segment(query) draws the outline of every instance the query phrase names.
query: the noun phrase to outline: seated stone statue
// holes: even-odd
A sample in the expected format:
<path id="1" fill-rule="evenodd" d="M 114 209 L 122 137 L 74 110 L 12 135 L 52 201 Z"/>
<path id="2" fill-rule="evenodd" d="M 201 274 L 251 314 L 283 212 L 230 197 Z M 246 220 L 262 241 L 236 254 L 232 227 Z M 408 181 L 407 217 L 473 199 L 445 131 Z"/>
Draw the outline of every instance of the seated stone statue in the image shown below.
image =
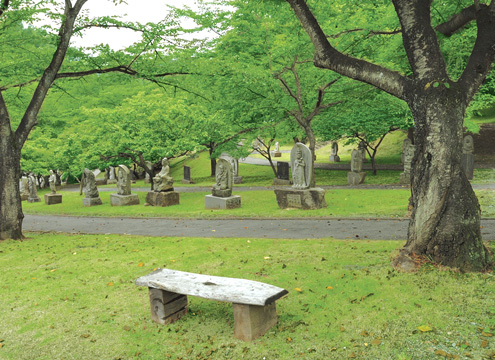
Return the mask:
<path id="1" fill-rule="evenodd" d="M 156 192 L 173 191 L 173 185 L 174 179 L 170 175 L 170 168 L 168 159 L 166 157 L 162 159 L 162 168 L 160 172 L 153 178 L 154 190 Z"/>

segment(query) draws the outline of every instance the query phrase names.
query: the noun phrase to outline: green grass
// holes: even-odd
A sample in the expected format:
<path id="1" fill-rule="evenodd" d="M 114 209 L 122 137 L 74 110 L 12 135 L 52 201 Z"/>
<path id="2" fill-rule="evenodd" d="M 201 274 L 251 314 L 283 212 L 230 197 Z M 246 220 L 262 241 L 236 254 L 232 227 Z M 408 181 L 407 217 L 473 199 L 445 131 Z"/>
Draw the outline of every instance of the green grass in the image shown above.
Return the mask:
<path id="1" fill-rule="evenodd" d="M 495 354 L 495 340 L 487 335 L 495 333 L 494 278 L 492 274 L 462 274 L 438 270 L 426 265 L 416 274 L 404 274 L 391 270 L 390 254 L 404 243 L 396 241 L 375 241 L 299 240 L 166 238 L 129 236 L 29 234 L 25 241 L 0 241 L 1 290 L 0 303 L 0 358 L 5 360 L 110 359 L 383 359 L 434 359 L 436 350 L 462 358 L 487 359 Z M 158 267 L 248 279 L 270 283 L 287 289 L 290 293 L 277 302 L 279 323 L 252 344 L 233 339 L 233 318 L 231 304 L 189 297 L 190 313 L 174 324 L 163 326 L 150 321 L 147 289 L 133 285 L 134 280 Z M 420 332 L 420 326 L 427 326 L 432 331 Z"/>
<path id="2" fill-rule="evenodd" d="M 328 208 L 309 211 L 297 209 L 279 209 L 274 192 L 258 190 L 254 191 L 238 192 L 241 197 L 242 207 L 237 209 L 223 210 L 205 210 L 204 205 L 204 197 L 211 192 L 180 193 L 180 205 L 165 207 L 144 206 L 147 192 L 137 192 L 140 198 L 140 205 L 134 206 L 114 207 L 110 205 L 110 192 L 99 192 L 104 205 L 89 207 L 83 207 L 82 198 L 78 192 L 60 191 L 63 196 L 63 203 L 47 206 L 44 202 L 32 203 L 23 202 L 23 211 L 27 214 L 44 214 L 90 216 L 162 217 L 223 218 L 262 218 L 271 217 L 275 218 L 330 217 L 402 217 L 406 215 L 409 193 L 407 189 L 384 190 L 366 189 L 336 189 L 327 191 L 326 196 Z M 40 193 L 41 198 L 45 190 Z"/>

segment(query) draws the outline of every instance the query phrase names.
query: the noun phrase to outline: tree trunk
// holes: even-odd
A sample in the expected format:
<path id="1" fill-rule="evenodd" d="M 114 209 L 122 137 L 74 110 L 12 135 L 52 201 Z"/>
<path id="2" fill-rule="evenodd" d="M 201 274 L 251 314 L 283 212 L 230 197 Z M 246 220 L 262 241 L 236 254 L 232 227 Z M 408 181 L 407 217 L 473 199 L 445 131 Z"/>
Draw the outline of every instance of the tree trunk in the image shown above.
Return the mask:
<path id="1" fill-rule="evenodd" d="M 21 201 L 19 189 L 20 169 L 20 151 L 16 150 L 16 146 L 12 135 L 2 131 L 0 135 L 0 172 L 3 176 L 0 176 L 0 240 L 9 239 L 22 239 L 22 225 L 23 217 Z"/>
<path id="2" fill-rule="evenodd" d="M 216 159 L 212 157 L 212 155 L 214 151 L 214 147 L 210 147 L 209 149 L 210 161 L 210 171 L 211 177 L 215 177 L 216 175 Z"/>
<path id="3" fill-rule="evenodd" d="M 466 106 L 453 95 L 448 95 L 449 91 L 438 92 L 436 97 L 431 94 L 428 98 L 416 99 L 411 108 L 415 121 L 416 129 L 414 139 L 416 149 L 412 167 L 411 188 L 413 210 L 408 233 L 408 241 L 394 262 L 395 267 L 407 270 L 413 268 L 415 255 L 424 256 L 438 264 L 458 268 L 462 271 L 481 271 L 490 265 L 490 256 L 482 241 L 480 227 L 481 212 L 477 198 L 461 167 L 463 124 Z"/>

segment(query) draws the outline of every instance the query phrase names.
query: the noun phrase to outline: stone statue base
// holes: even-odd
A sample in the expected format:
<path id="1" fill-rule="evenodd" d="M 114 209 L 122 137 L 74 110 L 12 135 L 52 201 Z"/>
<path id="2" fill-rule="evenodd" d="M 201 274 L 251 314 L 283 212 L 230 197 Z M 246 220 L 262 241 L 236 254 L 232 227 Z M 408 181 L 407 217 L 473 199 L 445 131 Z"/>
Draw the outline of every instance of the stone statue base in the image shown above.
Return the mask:
<path id="1" fill-rule="evenodd" d="M 182 184 L 193 184 L 195 183 L 191 180 L 182 179 Z"/>
<path id="2" fill-rule="evenodd" d="M 292 181 L 287 179 L 283 179 L 275 178 L 273 180 L 273 185 L 292 185 Z"/>
<path id="3" fill-rule="evenodd" d="M 472 180 L 474 175 L 474 155 L 472 154 L 462 154 L 461 161 L 461 166 L 465 173 L 468 180 Z"/>
<path id="4" fill-rule="evenodd" d="M 161 192 L 149 191 L 146 198 L 146 203 L 152 206 L 159 206 L 163 207 L 175 205 L 178 205 L 180 201 L 180 197 L 178 192 L 173 191 Z"/>
<path id="5" fill-rule="evenodd" d="M 205 209 L 233 209 L 241 207 L 241 196 L 237 195 L 226 197 L 219 197 L 212 195 L 205 195 Z"/>
<path id="6" fill-rule="evenodd" d="M 337 155 L 330 155 L 329 157 L 329 161 L 332 162 L 340 162 L 340 157 Z"/>
<path id="7" fill-rule="evenodd" d="M 289 189 L 278 189 L 274 190 L 279 207 L 283 209 L 292 208 L 296 208 L 308 210 L 326 208 L 327 206 L 325 199 L 325 190 L 321 188 L 312 188 L 300 190 L 298 189 L 291 188 Z"/>
<path id="8" fill-rule="evenodd" d="M 278 151 L 279 152 L 274 152 L 276 151 L 272 152 L 272 156 L 275 157 L 281 157 L 282 155 L 282 153 Z"/>
<path id="9" fill-rule="evenodd" d="M 232 195 L 232 189 L 219 190 L 212 188 L 212 196 L 225 198 L 233 196 Z"/>
<path id="10" fill-rule="evenodd" d="M 107 179 L 106 184 L 108 185 L 113 184 L 117 184 L 117 180 L 115 179 Z"/>
<path id="11" fill-rule="evenodd" d="M 102 205 L 102 202 L 100 197 L 92 198 L 85 198 L 87 197 L 83 198 L 83 206 L 89 207 L 92 206 Z"/>
<path id="12" fill-rule="evenodd" d="M 358 185 L 364 183 L 364 181 L 366 176 L 366 172 L 349 172 L 348 171 L 347 176 L 348 185 Z"/>
<path id="13" fill-rule="evenodd" d="M 60 194 L 53 194 L 49 193 L 51 194 L 45 194 L 44 197 L 45 204 L 48 205 L 57 204 L 62 203 L 62 195 Z"/>
<path id="14" fill-rule="evenodd" d="M 38 196 L 31 198 L 32 197 L 28 197 L 27 201 L 29 202 L 27 203 L 41 202 L 41 200 L 39 196 Z"/>
<path id="15" fill-rule="evenodd" d="M 400 184 L 403 185 L 410 185 L 410 173 L 406 173 L 404 172 L 400 174 Z"/>
<path id="16" fill-rule="evenodd" d="M 111 194 L 110 197 L 111 206 L 120 206 L 137 205 L 140 203 L 139 198 L 137 194 L 122 195 L 118 194 Z"/>
<path id="17" fill-rule="evenodd" d="M 21 194 L 21 201 L 25 201 L 28 200 L 29 196 L 30 195 L 25 194 Z"/>
<path id="18" fill-rule="evenodd" d="M 234 176 L 233 179 L 233 183 L 236 184 L 241 184 L 243 179 L 243 177 L 241 176 Z"/>

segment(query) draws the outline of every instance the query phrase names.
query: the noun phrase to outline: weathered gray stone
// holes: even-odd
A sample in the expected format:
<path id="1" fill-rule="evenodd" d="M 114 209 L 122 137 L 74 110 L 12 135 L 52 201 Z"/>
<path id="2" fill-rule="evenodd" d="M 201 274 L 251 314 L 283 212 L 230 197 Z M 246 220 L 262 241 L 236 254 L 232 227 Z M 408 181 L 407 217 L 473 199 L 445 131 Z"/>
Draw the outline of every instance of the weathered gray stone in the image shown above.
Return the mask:
<path id="1" fill-rule="evenodd" d="M 111 194 L 110 197 L 111 206 L 120 206 L 137 205 L 140 203 L 139 198 L 137 194 L 122 195 L 118 194 Z"/>
<path id="2" fill-rule="evenodd" d="M 277 178 L 283 180 L 290 180 L 289 173 L 289 163 L 285 162 L 278 161 L 277 164 Z"/>
<path id="3" fill-rule="evenodd" d="M 233 171 L 230 162 L 224 158 L 218 158 L 216 165 L 216 183 L 212 186 L 212 191 L 224 190 L 228 190 L 232 191 L 233 177 Z M 231 192 L 230 194 L 225 196 L 230 196 Z M 217 196 L 222 196 L 220 195 L 214 195 Z"/>
<path id="4" fill-rule="evenodd" d="M 170 175 L 170 169 L 169 162 L 167 158 L 162 158 L 162 168 L 160 172 L 153 178 L 154 192 L 167 192 L 173 189 L 173 185 L 174 179 Z"/>
<path id="5" fill-rule="evenodd" d="M 192 184 L 194 183 L 191 178 L 191 168 L 188 166 L 184 166 L 183 169 L 183 176 L 182 183 L 185 184 Z"/>
<path id="6" fill-rule="evenodd" d="M 232 189 L 228 189 L 222 190 L 214 189 L 213 187 L 212 191 L 212 195 L 218 197 L 228 197 L 232 196 Z"/>
<path id="7" fill-rule="evenodd" d="M 289 208 L 295 208 L 311 210 L 312 209 L 326 208 L 327 206 L 325 199 L 325 190 L 321 188 L 297 189 L 292 188 L 290 189 L 276 189 L 275 191 L 277 202 L 280 208 L 284 209 Z"/>
<path id="8" fill-rule="evenodd" d="M 205 209 L 232 209 L 241 207 L 241 197 L 238 195 L 227 197 L 219 197 L 212 195 L 205 195 Z"/>
<path id="9" fill-rule="evenodd" d="M 338 155 L 338 143 L 336 142 L 332 142 L 331 153 L 329 157 L 329 161 L 332 162 L 340 162 L 340 158 Z"/>
<path id="10" fill-rule="evenodd" d="M 167 206 L 178 205 L 180 202 L 180 198 L 179 193 L 175 191 L 161 192 L 152 191 L 147 193 L 146 201 L 149 205 L 156 206 L 166 207 Z"/>
<path id="11" fill-rule="evenodd" d="M 363 183 L 365 179 L 366 175 L 366 172 L 348 172 L 347 175 L 347 180 L 349 185 L 358 185 Z"/>
<path id="12" fill-rule="evenodd" d="M 88 207 L 93 206 L 102 205 L 102 201 L 99 197 L 93 198 L 85 198 L 87 197 L 83 198 L 83 206 Z"/>
<path id="13" fill-rule="evenodd" d="M 117 194 L 120 195 L 130 195 L 131 193 L 131 178 L 130 173 L 131 173 L 128 167 L 124 165 L 119 165 L 117 169 L 118 173 L 117 180 Z"/>
<path id="14" fill-rule="evenodd" d="M 48 205 L 57 204 L 62 203 L 62 195 L 60 194 L 45 194 L 44 197 L 45 204 Z"/>
<path id="15" fill-rule="evenodd" d="M 275 178 L 273 180 L 273 185 L 284 186 L 292 185 L 292 181 L 283 179 Z"/>
<path id="16" fill-rule="evenodd" d="M 301 143 L 296 143 L 292 149 L 290 158 L 292 171 L 292 180 L 293 184 L 292 187 L 296 189 L 308 189 L 311 183 L 312 171 L 312 157 L 310 149 L 305 145 Z"/>
<path id="17" fill-rule="evenodd" d="M 244 177 L 240 176 L 237 175 L 233 177 L 233 183 L 236 184 L 241 184 L 243 179 L 243 178 Z"/>

